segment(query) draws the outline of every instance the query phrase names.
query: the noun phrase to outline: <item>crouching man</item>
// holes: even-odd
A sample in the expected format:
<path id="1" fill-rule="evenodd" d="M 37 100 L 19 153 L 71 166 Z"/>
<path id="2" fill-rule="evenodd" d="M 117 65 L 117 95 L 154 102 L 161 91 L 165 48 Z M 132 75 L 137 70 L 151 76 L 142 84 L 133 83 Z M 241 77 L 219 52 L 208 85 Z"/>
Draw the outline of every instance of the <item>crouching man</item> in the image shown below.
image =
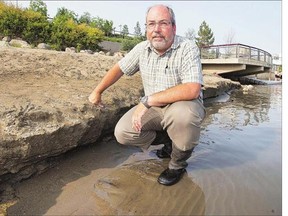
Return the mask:
<path id="1" fill-rule="evenodd" d="M 123 74 L 130 76 L 138 72 L 141 74 L 145 95 L 136 106 L 129 110 L 118 122 L 115 129 L 115 137 L 120 144 L 137 146 L 143 149 L 147 149 L 151 145 L 165 143 L 164 147 L 156 152 L 157 156 L 161 158 L 170 158 L 169 167 L 161 173 L 158 179 L 159 183 L 165 185 L 172 185 L 178 182 L 186 171 L 187 161 L 190 157 L 194 147 L 199 143 L 200 130 L 200 126 L 205 116 L 205 110 L 203 103 L 201 86 L 203 85 L 202 69 L 199 54 L 199 50 L 194 41 L 189 40 L 176 35 L 176 26 L 175 15 L 172 9 L 164 5 L 156 5 L 149 8 L 146 15 L 146 24 L 147 40 L 139 43 L 123 58 L 111 68 L 89 96 L 89 101 L 96 105 L 101 104 L 101 94 L 109 87 L 119 80 Z"/>

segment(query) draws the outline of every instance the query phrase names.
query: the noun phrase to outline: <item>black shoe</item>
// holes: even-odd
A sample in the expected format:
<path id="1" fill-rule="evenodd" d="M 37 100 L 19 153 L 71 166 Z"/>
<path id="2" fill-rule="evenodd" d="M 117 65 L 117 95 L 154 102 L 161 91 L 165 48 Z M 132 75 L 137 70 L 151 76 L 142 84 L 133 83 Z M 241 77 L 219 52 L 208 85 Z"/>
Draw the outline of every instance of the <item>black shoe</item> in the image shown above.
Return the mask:
<path id="1" fill-rule="evenodd" d="M 168 186 L 175 184 L 181 179 L 183 175 L 186 171 L 186 169 L 185 168 L 181 169 L 170 169 L 168 168 L 162 172 L 158 178 L 158 182 L 161 184 Z"/>
<path id="2" fill-rule="evenodd" d="M 160 158 L 171 158 L 172 147 L 172 143 L 168 143 L 170 144 L 165 144 L 164 147 L 163 147 L 160 149 L 156 151 L 156 155 Z"/>

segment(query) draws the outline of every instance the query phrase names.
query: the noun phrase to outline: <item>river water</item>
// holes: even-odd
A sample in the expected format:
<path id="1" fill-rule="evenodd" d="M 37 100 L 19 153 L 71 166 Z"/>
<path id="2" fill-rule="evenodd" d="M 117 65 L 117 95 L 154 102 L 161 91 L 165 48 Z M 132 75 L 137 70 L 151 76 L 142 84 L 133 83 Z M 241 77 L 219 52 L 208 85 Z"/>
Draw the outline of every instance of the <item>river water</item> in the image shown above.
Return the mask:
<path id="1" fill-rule="evenodd" d="M 191 161 L 191 165 L 189 171 L 194 182 L 202 189 L 205 196 L 206 215 L 280 215 L 282 206 L 281 192 L 282 172 L 281 160 L 282 138 L 281 130 L 282 126 L 282 112 L 281 108 L 282 100 L 282 85 L 267 85 L 265 86 L 255 86 L 252 90 L 245 94 L 241 91 L 235 92 L 226 103 L 212 103 L 207 106 L 208 115 L 203 127 L 205 128 L 202 134 L 201 142 L 198 147 L 196 157 Z"/>
<path id="2" fill-rule="evenodd" d="M 47 215 L 163 215 L 281 215 L 282 209 L 282 85 L 268 85 L 264 86 L 256 86 L 247 92 L 237 91 L 222 99 L 206 101 L 207 115 L 202 127 L 200 142 L 188 162 L 187 173 L 178 184 L 168 187 L 160 185 L 156 181 L 159 174 L 168 165 L 168 160 L 160 160 L 155 155 L 155 150 L 161 146 L 153 146 L 146 152 L 141 152 L 137 149 L 118 145 L 114 139 L 106 140 L 99 144 L 81 149 L 68 154 L 64 160 L 56 167 L 40 175 L 20 183 L 15 193 L 19 199 L 15 204 L 8 209 L 8 214 Z"/>

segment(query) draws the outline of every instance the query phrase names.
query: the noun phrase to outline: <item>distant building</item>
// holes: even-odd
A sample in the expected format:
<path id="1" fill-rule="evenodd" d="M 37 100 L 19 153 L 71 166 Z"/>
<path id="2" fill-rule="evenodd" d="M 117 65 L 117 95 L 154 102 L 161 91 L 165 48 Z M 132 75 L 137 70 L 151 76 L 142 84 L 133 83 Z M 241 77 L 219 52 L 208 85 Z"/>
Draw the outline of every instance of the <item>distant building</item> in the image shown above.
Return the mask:
<path id="1" fill-rule="evenodd" d="M 272 71 L 278 72 L 282 72 L 282 58 L 281 54 L 279 55 L 274 55 L 272 61 L 273 66 L 272 67 Z"/>
<path id="2" fill-rule="evenodd" d="M 278 78 L 282 79 L 282 58 L 281 54 L 279 55 L 277 55 L 273 56 L 272 63 L 272 72 L 274 72 L 276 78 Z"/>

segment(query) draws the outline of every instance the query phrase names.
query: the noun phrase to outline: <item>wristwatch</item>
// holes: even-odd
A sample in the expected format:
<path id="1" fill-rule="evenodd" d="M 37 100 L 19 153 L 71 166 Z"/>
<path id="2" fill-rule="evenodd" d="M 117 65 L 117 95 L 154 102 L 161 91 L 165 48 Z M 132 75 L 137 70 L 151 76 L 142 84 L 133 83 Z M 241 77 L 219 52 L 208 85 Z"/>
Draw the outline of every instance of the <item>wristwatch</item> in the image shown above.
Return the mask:
<path id="1" fill-rule="evenodd" d="M 148 103 L 148 96 L 145 96 L 141 98 L 140 101 L 147 109 L 151 108 L 150 104 L 149 106 Z"/>

